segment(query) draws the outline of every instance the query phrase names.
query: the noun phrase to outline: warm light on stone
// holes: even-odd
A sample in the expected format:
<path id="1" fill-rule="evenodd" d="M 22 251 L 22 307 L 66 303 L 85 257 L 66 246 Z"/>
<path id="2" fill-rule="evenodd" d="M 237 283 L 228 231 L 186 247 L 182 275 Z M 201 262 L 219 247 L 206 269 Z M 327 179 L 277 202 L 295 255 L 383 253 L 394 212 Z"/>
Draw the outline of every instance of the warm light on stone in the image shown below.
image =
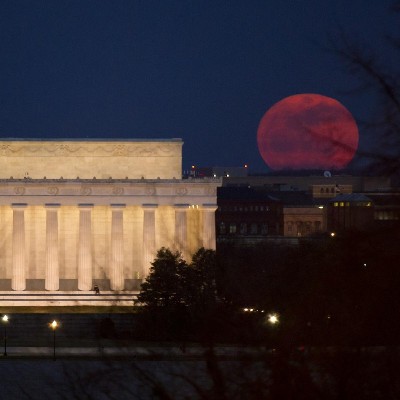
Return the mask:
<path id="1" fill-rule="evenodd" d="M 35 305 L 77 305 L 114 304 L 116 293 L 120 296 L 121 304 L 130 305 L 139 288 L 140 280 L 146 277 L 159 248 L 166 247 L 180 251 L 189 261 L 192 254 L 202 246 L 215 249 L 215 225 L 216 191 L 222 182 L 215 178 L 197 179 L 181 179 L 182 143 L 181 139 L 146 141 L 0 141 L 0 243 L 2 247 L 0 254 L 0 299 L 7 305 L 30 306 L 30 299 L 35 300 Z M 94 284 L 99 286 L 101 296 L 94 296 Z M 53 292 L 60 295 L 51 297 Z"/>

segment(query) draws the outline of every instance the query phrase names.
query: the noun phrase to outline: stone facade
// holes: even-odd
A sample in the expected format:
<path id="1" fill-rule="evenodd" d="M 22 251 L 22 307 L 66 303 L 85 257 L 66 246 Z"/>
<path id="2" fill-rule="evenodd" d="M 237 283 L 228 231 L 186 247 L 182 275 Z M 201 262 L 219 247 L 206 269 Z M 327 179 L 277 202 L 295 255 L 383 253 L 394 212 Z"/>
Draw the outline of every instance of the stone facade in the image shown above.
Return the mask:
<path id="1" fill-rule="evenodd" d="M 323 233 L 326 232 L 327 226 L 326 219 L 326 207 L 307 206 L 297 207 L 286 207 L 283 209 L 284 221 L 284 237 L 305 237 Z"/>
<path id="2" fill-rule="evenodd" d="M 7 179 L 11 178 L 18 179 L 41 179 L 45 177 L 52 179 L 74 179 L 78 177 L 82 179 L 91 179 L 95 177 L 99 179 L 141 179 L 170 179 L 175 178 L 180 179 L 182 175 L 182 147 L 183 143 L 180 138 L 170 140 L 129 140 L 123 141 L 75 140 L 49 141 L 33 140 L 29 141 L 13 140 L 4 140 L 0 142 L 0 178 Z"/>
<path id="3" fill-rule="evenodd" d="M 25 299 L 17 304 L 26 305 L 27 297 L 58 293 L 74 304 L 92 304 L 95 298 L 85 299 L 96 283 L 102 294 L 95 299 L 103 299 L 113 293 L 136 293 L 140 282 L 147 274 L 157 249 L 163 246 L 179 250 L 187 260 L 200 247 L 215 248 L 215 217 L 217 188 L 222 183 L 215 179 L 181 179 L 182 142 L 176 139 L 171 141 L 86 142 L 82 141 L 58 142 L 1 142 L 0 148 L 4 155 L 0 159 L 0 175 L 9 177 L 0 180 L 0 290 L 4 301 L 13 293 L 24 291 Z M 48 295 L 45 304 L 59 305 L 61 297 L 50 299 Z M 102 304 L 110 305 L 109 299 Z M 27 171 L 27 177 L 20 176 Z M 37 300 L 41 305 L 45 300 Z"/>

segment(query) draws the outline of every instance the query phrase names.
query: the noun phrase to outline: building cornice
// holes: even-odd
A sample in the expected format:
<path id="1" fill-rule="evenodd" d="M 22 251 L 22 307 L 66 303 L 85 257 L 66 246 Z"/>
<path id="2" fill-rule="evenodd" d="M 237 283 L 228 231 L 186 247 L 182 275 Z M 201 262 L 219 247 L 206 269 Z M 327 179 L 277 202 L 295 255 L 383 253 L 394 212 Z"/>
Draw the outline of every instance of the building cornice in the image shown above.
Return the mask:
<path id="1" fill-rule="evenodd" d="M 136 179 L 132 180 L 126 179 L 75 179 L 71 180 L 63 179 L 18 179 L 0 180 L 0 204 L 22 203 L 35 204 L 43 204 L 56 202 L 65 205 L 84 203 L 92 203 L 100 205 L 115 204 L 139 205 L 146 203 L 152 203 L 162 205 L 179 204 L 201 204 L 216 203 L 217 188 L 223 183 L 220 179 L 211 178 L 209 179 L 186 179 L 182 180 L 174 179 Z"/>

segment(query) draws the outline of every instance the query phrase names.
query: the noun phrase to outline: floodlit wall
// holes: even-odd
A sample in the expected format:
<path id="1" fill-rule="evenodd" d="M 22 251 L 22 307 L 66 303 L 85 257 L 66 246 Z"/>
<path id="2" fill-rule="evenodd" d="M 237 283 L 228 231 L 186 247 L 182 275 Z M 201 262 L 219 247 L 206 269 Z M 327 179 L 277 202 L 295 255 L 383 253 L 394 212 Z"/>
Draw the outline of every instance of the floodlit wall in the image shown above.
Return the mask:
<path id="1" fill-rule="evenodd" d="M 182 147 L 183 143 L 180 139 L 160 140 L 91 141 L 73 140 L 49 141 L 34 141 L 2 140 L 0 144 L 0 179 L 41 179 L 45 178 L 50 179 L 77 179 L 91 179 L 95 177 L 99 179 L 142 179 L 170 179 L 174 178 L 180 179 L 182 175 Z"/>

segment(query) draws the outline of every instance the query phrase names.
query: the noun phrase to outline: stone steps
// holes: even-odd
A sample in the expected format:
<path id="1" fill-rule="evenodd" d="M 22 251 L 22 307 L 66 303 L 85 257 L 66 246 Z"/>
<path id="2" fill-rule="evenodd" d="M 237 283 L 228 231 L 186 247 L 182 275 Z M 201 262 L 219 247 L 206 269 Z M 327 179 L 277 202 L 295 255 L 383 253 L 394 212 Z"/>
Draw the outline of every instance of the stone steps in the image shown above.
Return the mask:
<path id="1" fill-rule="evenodd" d="M 100 294 L 95 294 L 94 291 L 57 291 L 53 292 L 45 291 L 0 291 L 0 306 L 74 306 L 133 306 L 133 302 L 137 297 L 138 291 L 123 291 L 119 292 L 109 291 L 101 291 Z"/>

